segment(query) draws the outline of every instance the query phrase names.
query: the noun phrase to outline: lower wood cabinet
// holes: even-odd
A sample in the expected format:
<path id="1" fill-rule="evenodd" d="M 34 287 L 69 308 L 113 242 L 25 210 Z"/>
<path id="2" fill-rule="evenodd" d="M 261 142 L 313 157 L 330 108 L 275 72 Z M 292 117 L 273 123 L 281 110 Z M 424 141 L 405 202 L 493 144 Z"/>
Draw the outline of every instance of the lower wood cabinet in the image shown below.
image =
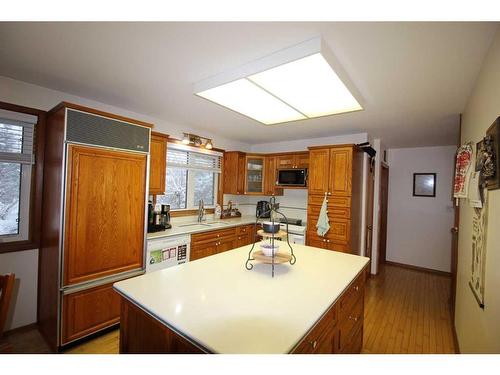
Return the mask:
<path id="1" fill-rule="evenodd" d="M 254 241 L 254 225 L 250 224 L 241 226 L 216 230 L 194 234 L 191 237 L 190 261 L 202 258 L 250 244 Z"/>
<path id="2" fill-rule="evenodd" d="M 327 312 L 308 334 L 303 339 L 293 352 L 295 354 L 332 354 L 336 353 L 351 354 L 360 353 L 362 349 L 363 337 L 364 309 L 364 289 L 366 273 L 364 269 L 344 292 L 337 301 Z"/>
<path id="3" fill-rule="evenodd" d="M 61 324 L 62 342 L 63 345 L 112 325 L 119 322 L 120 318 L 120 297 L 112 288 L 113 283 L 103 285 L 82 291 L 69 294 L 63 296 L 62 320 Z"/>

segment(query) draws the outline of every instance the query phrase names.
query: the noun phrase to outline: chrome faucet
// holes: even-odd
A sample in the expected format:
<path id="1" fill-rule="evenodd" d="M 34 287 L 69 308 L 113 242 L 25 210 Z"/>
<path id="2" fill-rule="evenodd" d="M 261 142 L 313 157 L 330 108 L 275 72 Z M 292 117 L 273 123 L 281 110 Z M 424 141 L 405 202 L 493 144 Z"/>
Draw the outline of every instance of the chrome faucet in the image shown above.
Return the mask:
<path id="1" fill-rule="evenodd" d="M 203 199 L 200 199 L 199 202 L 198 213 L 198 217 L 197 221 L 200 222 L 202 222 L 204 220 L 205 212 Z"/>

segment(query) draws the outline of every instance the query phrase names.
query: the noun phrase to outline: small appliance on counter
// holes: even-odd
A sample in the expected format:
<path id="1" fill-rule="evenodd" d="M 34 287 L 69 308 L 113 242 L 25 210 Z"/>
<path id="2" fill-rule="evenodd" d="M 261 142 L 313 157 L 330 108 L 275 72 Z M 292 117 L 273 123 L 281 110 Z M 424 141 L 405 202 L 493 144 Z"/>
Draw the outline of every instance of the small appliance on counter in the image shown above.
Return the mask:
<path id="1" fill-rule="evenodd" d="M 148 206 L 148 227 L 147 231 L 150 233 L 161 231 L 171 228 L 170 219 L 170 205 L 161 205 L 157 204 L 155 208 L 152 201 L 149 201 Z"/>
<path id="2" fill-rule="evenodd" d="M 271 209 L 270 204 L 268 201 L 258 201 L 256 207 L 256 217 L 263 218 L 270 218 L 270 213 Z"/>

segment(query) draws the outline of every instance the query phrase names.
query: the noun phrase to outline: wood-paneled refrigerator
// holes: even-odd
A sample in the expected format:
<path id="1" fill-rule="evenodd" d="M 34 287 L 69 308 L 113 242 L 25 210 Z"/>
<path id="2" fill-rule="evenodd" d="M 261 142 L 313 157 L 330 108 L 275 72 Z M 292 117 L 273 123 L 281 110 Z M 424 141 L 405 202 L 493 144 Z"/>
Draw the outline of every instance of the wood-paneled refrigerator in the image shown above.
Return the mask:
<path id="1" fill-rule="evenodd" d="M 112 290 L 112 284 L 116 281 L 142 274 L 145 266 L 146 230 L 149 155 L 151 124 L 130 119 L 68 103 L 62 103 L 49 112 L 47 122 L 44 174 L 42 239 L 39 254 L 38 323 L 41 332 L 53 349 L 57 350 L 70 343 L 111 326 L 119 322 L 120 306 L 119 296 Z"/>

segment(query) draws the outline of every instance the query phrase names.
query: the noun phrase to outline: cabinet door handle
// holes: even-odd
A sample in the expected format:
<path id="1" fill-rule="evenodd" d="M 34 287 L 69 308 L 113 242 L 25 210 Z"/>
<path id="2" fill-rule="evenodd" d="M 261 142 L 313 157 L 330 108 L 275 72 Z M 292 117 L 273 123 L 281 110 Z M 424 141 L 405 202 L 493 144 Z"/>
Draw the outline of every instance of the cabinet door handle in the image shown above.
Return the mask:
<path id="1" fill-rule="evenodd" d="M 359 286 L 355 286 L 354 289 L 355 291 L 359 291 Z"/>
<path id="2" fill-rule="evenodd" d="M 219 236 L 221 235 L 217 234 L 217 238 L 221 237 Z"/>
<path id="3" fill-rule="evenodd" d="M 352 317 L 350 314 L 348 318 L 351 320 L 354 320 L 356 323 L 359 319 L 359 317 Z"/>
<path id="4" fill-rule="evenodd" d="M 317 346 L 317 340 L 313 340 L 315 341 L 310 341 L 310 344 L 314 350 Z"/>

